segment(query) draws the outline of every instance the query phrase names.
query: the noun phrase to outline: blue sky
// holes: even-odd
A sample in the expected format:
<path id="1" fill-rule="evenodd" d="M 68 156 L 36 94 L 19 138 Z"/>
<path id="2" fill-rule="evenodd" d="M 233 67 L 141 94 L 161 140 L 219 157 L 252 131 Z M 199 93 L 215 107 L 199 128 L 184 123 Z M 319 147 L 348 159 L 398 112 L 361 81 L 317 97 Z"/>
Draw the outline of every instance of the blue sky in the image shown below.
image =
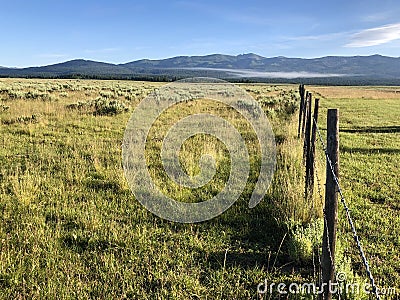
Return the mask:
<path id="1" fill-rule="evenodd" d="M 77 58 L 81 58 L 116 63 L 122 63 L 144 58 L 156 59 L 182 55 L 203 55 L 217 53 L 236 55 L 251 52 L 268 57 L 279 56 L 311 58 L 332 55 L 362 55 L 379 54 L 400 57 L 400 1 L 394 0 L 301 1 L 199 1 L 177 0 L 151 1 L 90 1 L 61 0 L 55 1 L 14 1 L 0 1 L 0 25 L 2 29 L 0 49 L 0 66 L 15 67 L 35 66 L 55 63 Z"/>

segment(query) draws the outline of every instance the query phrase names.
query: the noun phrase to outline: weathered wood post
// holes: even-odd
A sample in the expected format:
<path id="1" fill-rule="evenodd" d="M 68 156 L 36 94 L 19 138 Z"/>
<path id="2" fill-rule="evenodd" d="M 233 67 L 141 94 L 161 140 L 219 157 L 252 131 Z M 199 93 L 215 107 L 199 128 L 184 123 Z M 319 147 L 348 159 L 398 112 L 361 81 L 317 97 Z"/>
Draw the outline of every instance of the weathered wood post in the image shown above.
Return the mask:
<path id="1" fill-rule="evenodd" d="M 306 166 L 306 174 L 308 173 L 307 168 L 308 163 L 307 162 L 309 157 L 310 149 L 310 143 L 311 123 L 311 118 L 312 118 L 311 114 L 312 98 L 312 94 L 308 92 L 307 99 L 306 116 L 306 120 L 304 139 L 304 147 L 303 160 Z"/>
<path id="2" fill-rule="evenodd" d="M 298 138 L 300 138 L 301 127 L 302 119 L 302 115 L 304 112 L 304 95 L 305 91 L 304 84 L 300 84 L 299 87 L 300 100 L 299 115 L 298 132 Z"/>
<path id="3" fill-rule="evenodd" d="M 327 116 L 327 154 L 332 164 L 330 164 L 327 157 L 326 183 L 325 196 L 325 207 L 324 211 L 325 217 L 325 222 L 323 235 L 322 254 L 322 283 L 323 295 L 325 300 L 332 300 L 332 295 L 329 288 L 335 279 L 335 271 L 334 267 L 335 259 L 336 232 L 337 226 L 338 191 L 338 187 L 332 173 L 332 168 L 336 177 L 339 178 L 339 134 L 338 111 L 337 109 L 329 109 Z"/>
<path id="4" fill-rule="evenodd" d="M 308 100 L 308 96 L 309 92 L 307 92 L 309 91 L 305 92 L 305 98 L 303 104 L 303 108 L 302 123 L 301 136 L 304 137 L 305 126 L 307 111 Z"/>
<path id="5" fill-rule="evenodd" d="M 311 199 L 313 195 L 314 187 L 315 164 L 315 151 L 316 133 L 316 129 L 318 118 L 319 103 L 319 99 L 317 97 L 315 100 L 313 116 L 311 121 L 312 125 L 312 130 L 311 134 L 310 147 L 309 159 L 307 160 L 307 164 L 306 169 L 308 172 L 306 175 L 306 187 L 305 194 L 306 192 L 306 197 Z"/>

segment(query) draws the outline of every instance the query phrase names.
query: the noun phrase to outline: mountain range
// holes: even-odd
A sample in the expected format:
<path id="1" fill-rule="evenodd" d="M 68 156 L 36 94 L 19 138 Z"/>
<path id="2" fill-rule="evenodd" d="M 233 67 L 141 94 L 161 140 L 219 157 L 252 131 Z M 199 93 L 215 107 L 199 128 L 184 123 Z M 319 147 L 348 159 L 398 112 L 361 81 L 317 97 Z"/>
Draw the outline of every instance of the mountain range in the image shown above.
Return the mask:
<path id="1" fill-rule="evenodd" d="M 274 57 L 268 58 L 252 53 L 234 56 L 230 55 L 216 54 L 201 56 L 181 56 L 158 60 L 143 59 L 121 64 L 115 64 L 79 59 L 64 62 L 45 66 L 22 68 L 12 68 L 0 67 L 0 77 L 21 77 L 68 78 L 81 76 L 85 78 L 120 78 L 133 79 L 138 77 L 159 76 L 179 78 L 191 76 L 209 76 L 228 79 L 240 79 L 251 78 L 255 80 L 260 79 L 273 79 L 290 80 L 302 78 L 339 78 L 349 80 L 377 80 L 391 82 L 400 82 L 400 58 L 377 55 L 365 56 L 330 56 L 308 59 L 300 58 Z"/>

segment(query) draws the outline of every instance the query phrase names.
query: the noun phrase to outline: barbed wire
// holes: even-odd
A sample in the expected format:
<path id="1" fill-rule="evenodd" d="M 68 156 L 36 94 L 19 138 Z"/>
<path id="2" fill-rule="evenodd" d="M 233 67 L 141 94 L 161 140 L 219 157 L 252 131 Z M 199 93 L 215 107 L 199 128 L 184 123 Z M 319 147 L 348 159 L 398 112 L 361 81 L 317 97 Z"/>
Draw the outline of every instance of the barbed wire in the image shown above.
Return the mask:
<path id="1" fill-rule="evenodd" d="M 316 168 L 316 165 L 314 160 L 315 179 L 316 177 L 317 187 L 317 191 L 320 199 L 320 203 L 323 208 L 324 202 L 324 198 L 323 200 L 321 185 L 321 181 L 318 174 L 318 168 Z"/>
<path id="2" fill-rule="evenodd" d="M 322 194 L 321 183 L 320 179 L 318 175 L 318 170 L 316 167 L 315 161 L 313 162 L 314 166 L 315 174 L 317 185 L 317 190 L 320 200 L 322 208 L 324 205 L 324 199 Z M 326 214 L 325 209 L 323 209 L 324 224 L 326 229 L 327 240 L 328 248 L 328 252 L 331 263 L 332 266 L 334 267 L 332 255 L 329 238 L 329 230 L 328 230 Z"/>
<path id="3" fill-rule="evenodd" d="M 372 288 L 372 290 L 376 297 L 376 299 L 380 300 L 380 298 L 376 284 L 372 274 L 370 268 L 368 261 L 365 255 L 358 235 L 353 221 L 351 216 L 350 211 L 340 186 L 338 178 L 335 173 L 333 164 L 330 158 L 325 144 L 316 121 L 314 117 L 312 117 L 314 125 L 316 129 L 325 154 L 329 169 L 331 171 L 333 178 L 338 190 L 346 215 L 348 221 L 350 225 L 352 231 L 353 237 L 355 241 L 364 265 L 366 269 L 366 272 L 370 281 Z M 326 221 L 325 214 L 325 210 L 323 215 Z M 330 257 L 330 258 L 332 262 L 332 257 Z M 329 246 L 329 240 L 328 243 Z"/>
<path id="4" fill-rule="evenodd" d="M 314 160 L 313 165 L 314 163 L 315 176 L 317 184 L 317 189 L 321 204 L 322 208 L 324 205 L 324 199 L 322 193 L 321 185 L 321 180 L 318 174 L 318 168 L 316 168 L 316 164 Z M 328 245 L 328 252 L 332 267 L 335 268 L 332 257 L 330 244 L 329 237 L 329 232 L 328 227 L 326 223 L 327 221 L 326 216 L 325 209 L 323 209 L 324 225 L 326 224 L 327 243 Z M 342 295 L 341 294 L 341 289 L 338 289 L 338 299 L 340 300 Z M 322 281 L 322 270 L 321 268 L 321 272 L 320 276 Z M 320 265 L 322 265 L 321 260 L 319 260 Z M 325 156 L 321 154 L 323 158 Z M 320 285 L 323 282 L 321 281 Z M 319 156 L 314 156 L 317 157 Z"/>
<path id="5" fill-rule="evenodd" d="M 314 162 L 314 166 L 315 174 L 317 185 L 317 190 L 321 204 L 321 207 L 323 207 L 323 198 L 322 194 L 321 183 L 319 178 L 318 173 L 315 162 L 315 159 Z M 318 259 L 319 265 L 320 267 L 318 277 L 319 275 L 319 285 L 323 284 L 322 283 L 322 270 L 321 265 L 322 267 L 321 256 L 322 254 L 319 247 L 317 250 L 318 252 Z M 325 214 L 325 212 L 323 209 L 324 223 L 326 218 Z M 331 253 L 330 250 L 330 246 L 329 249 L 329 253 Z M 330 257 L 332 263 L 332 258 L 330 255 Z"/>

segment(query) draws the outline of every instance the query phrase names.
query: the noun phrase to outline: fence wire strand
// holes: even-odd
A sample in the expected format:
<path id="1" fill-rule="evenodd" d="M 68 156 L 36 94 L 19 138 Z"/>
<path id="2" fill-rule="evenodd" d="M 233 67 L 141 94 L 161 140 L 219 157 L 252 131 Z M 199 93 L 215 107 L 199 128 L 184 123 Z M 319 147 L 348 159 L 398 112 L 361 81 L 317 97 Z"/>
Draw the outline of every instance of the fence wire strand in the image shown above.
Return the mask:
<path id="1" fill-rule="evenodd" d="M 323 148 L 328 165 L 330 171 L 331 171 L 333 178 L 338 190 L 341 200 L 343 206 L 346 214 L 347 219 L 350 225 L 354 240 L 355 240 L 359 253 L 361 257 L 366 270 L 366 272 L 372 287 L 372 290 L 376 298 L 376 299 L 380 300 L 380 298 L 376 284 L 372 274 L 370 268 L 368 261 L 365 255 L 358 235 L 353 221 L 351 216 L 350 211 L 340 186 L 338 178 L 335 173 L 333 164 L 328 154 L 327 149 L 316 121 L 313 116 L 312 118 L 315 126 L 321 143 Z M 326 223 L 325 210 L 324 212 L 324 218 Z M 323 195 L 320 193 L 320 197 Z M 332 257 L 330 257 L 330 258 L 332 262 Z M 330 255 L 330 248 L 329 253 Z M 328 243 L 329 246 L 329 240 Z"/>
<path id="2" fill-rule="evenodd" d="M 318 173 L 315 162 L 315 160 L 314 159 L 314 164 L 315 176 L 317 184 L 317 190 L 321 204 L 321 206 L 322 208 L 324 203 L 323 199 L 321 185 L 320 179 Z M 321 265 L 322 267 L 321 256 L 322 254 L 320 250 L 320 248 L 319 246 L 317 250 L 318 258 L 318 262 L 320 267 L 319 269 L 318 276 L 319 280 L 318 285 L 321 286 L 322 282 L 322 270 Z M 325 215 L 325 211 L 323 211 L 324 221 L 324 225 L 325 223 L 325 219 L 326 219 Z M 332 262 L 332 257 L 330 257 L 330 258 Z M 330 254 L 330 250 L 329 248 L 329 252 Z"/>

